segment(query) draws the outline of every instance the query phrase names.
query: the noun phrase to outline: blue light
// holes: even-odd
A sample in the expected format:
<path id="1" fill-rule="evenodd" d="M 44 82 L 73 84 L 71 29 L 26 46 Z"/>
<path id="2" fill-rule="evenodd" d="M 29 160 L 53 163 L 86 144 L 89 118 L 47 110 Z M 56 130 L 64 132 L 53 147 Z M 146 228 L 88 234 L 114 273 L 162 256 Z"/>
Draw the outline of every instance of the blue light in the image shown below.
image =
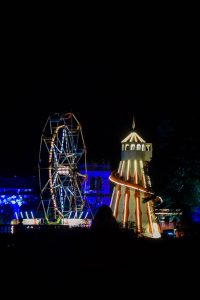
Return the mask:
<path id="1" fill-rule="evenodd" d="M 88 167 L 87 175 L 86 190 L 86 199 L 92 211 L 93 215 L 95 215 L 99 207 L 104 204 L 108 206 L 110 205 L 112 189 L 112 185 L 109 180 L 110 172 L 111 174 L 110 167 L 108 164 L 89 164 Z M 89 216 L 90 215 L 90 211 L 88 211 Z"/>
<path id="2" fill-rule="evenodd" d="M 6 205 L 12 204 L 11 205 L 13 206 L 18 205 L 19 207 L 23 204 L 23 200 L 22 196 L 18 195 L 17 196 L 15 195 L 0 195 L 0 204 L 1 206 Z"/>
<path id="3" fill-rule="evenodd" d="M 197 207 L 193 213 L 192 216 L 193 221 L 196 223 L 200 223 L 200 207 Z"/>
<path id="4" fill-rule="evenodd" d="M 11 178 L 1 177 L 0 180 L 0 222 L 6 223 L 10 223 L 12 219 L 20 218 L 20 213 L 22 210 L 25 217 L 25 209 L 27 212 L 28 216 L 30 216 L 30 210 L 34 210 L 38 204 L 39 196 L 36 191 L 37 186 L 36 177 L 31 177 L 23 178 L 16 176 Z"/>
<path id="5" fill-rule="evenodd" d="M 168 235 L 173 236 L 174 236 L 174 233 L 170 232 L 168 232 Z"/>
<path id="6" fill-rule="evenodd" d="M 93 165 L 88 165 L 87 176 L 86 188 L 86 192 L 87 194 L 98 193 L 96 192 L 106 195 L 111 194 L 111 185 L 109 179 L 110 174 L 111 172 L 109 166 L 104 164 L 100 165 L 92 164 Z M 80 169 L 82 168 L 79 169 L 83 171 L 85 170 Z"/>

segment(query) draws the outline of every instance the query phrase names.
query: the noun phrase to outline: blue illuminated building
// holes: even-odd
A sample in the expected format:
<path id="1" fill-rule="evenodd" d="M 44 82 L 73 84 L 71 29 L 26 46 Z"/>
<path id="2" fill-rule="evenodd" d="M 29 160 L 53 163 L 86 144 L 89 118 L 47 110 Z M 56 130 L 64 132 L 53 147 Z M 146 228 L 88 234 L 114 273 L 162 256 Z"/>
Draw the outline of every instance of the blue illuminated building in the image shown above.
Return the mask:
<path id="1" fill-rule="evenodd" d="M 200 207 L 196 207 L 194 210 L 193 215 L 192 213 L 192 218 L 193 222 L 198 223 L 200 224 Z"/>
<path id="2" fill-rule="evenodd" d="M 13 177 L 0 177 L 0 224 L 10 223 L 12 219 L 40 217 L 43 217 L 43 213 L 37 210 L 40 202 L 39 193 L 39 185 L 37 176 L 23 177 L 15 176 Z M 88 217 L 91 217 L 90 212 L 92 211 L 94 216 L 99 206 L 103 204 L 110 205 L 111 196 L 112 190 L 112 184 L 109 180 L 110 172 L 110 164 L 100 163 L 88 163 L 87 168 L 86 198 L 88 206 Z M 80 170 L 81 172 L 81 165 Z"/>
<path id="3" fill-rule="evenodd" d="M 11 219 L 28 218 L 33 218 L 34 214 L 35 214 L 39 199 L 37 189 L 37 178 L 34 176 L 24 178 L 16 176 L 12 177 L 0 177 L 0 224 L 10 223 Z"/>
<path id="4" fill-rule="evenodd" d="M 87 177 L 88 175 L 86 186 L 86 197 L 94 215 L 95 215 L 96 212 L 99 206 L 105 204 L 109 206 L 110 205 L 112 190 L 112 182 L 111 184 L 109 180 L 110 172 L 110 164 L 108 163 L 89 163 L 87 166 Z M 80 169 L 81 171 L 81 166 Z"/>

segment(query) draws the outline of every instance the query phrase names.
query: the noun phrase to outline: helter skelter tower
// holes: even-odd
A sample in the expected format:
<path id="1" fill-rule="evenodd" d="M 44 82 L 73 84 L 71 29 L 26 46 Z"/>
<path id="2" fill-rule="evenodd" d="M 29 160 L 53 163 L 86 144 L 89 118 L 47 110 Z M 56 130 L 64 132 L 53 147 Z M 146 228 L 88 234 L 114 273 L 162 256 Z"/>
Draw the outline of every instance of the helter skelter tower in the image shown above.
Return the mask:
<path id="1" fill-rule="evenodd" d="M 117 171 L 112 172 L 109 178 L 115 185 L 112 196 L 110 206 L 117 221 L 123 224 L 124 227 L 131 227 L 130 224 L 134 224 L 134 227 L 137 234 L 157 238 L 161 237 L 160 230 L 157 218 L 154 213 L 154 206 L 155 202 L 162 202 L 162 199 L 154 194 L 152 190 L 150 178 L 148 174 L 148 165 L 152 157 L 152 143 L 146 143 L 135 131 L 135 121 L 133 121 L 133 131 L 121 142 L 122 146 L 121 151 L 121 160 Z"/>
<path id="2" fill-rule="evenodd" d="M 56 113 L 49 116 L 44 127 L 41 138 L 39 158 L 39 173 L 40 185 L 41 201 L 45 217 L 48 223 L 62 221 L 73 218 L 74 219 L 84 219 L 88 213 L 88 210 L 85 205 L 86 203 L 86 183 L 87 175 L 86 152 L 86 148 L 83 136 L 81 125 L 73 113 L 59 114 L 61 113 Z M 80 162 L 82 166 L 82 174 L 79 170 L 79 166 Z"/>

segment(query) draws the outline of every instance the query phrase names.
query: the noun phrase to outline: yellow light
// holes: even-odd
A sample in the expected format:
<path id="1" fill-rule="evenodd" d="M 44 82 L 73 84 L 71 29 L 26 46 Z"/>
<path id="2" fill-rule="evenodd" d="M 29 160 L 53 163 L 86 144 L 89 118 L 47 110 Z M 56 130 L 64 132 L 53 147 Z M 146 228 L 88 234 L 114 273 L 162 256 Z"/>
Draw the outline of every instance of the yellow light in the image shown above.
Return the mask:
<path id="1" fill-rule="evenodd" d="M 139 199 L 140 198 L 136 197 L 136 214 L 137 228 L 139 232 L 141 228 L 139 227 L 141 226 L 140 222 L 140 218 L 139 205 Z"/>
<path id="2" fill-rule="evenodd" d="M 127 169 L 127 182 L 129 180 L 130 176 L 130 160 L 128 160 Z"/>
<path id="3" fill-rule="evenodd" d="M 135 179 L 135 183 L 138 184 L 138 180 L 137 167 L 137 160 L 134 160 L 134 169 Z"/>
<path id="4" fill-rule="evenodd" d="M 150 233 L 153 234 L 154 230 L 153 226 L 151 213 L 150 206 L 149 202 L 146 203 L 147 211 L 148 219 L 149 219 Z"/>
<path id="5" fill-rule="evenodd" d="M 111 208 L 113 200 L 115 193 L 115 187 L 114 187 L 111 199 L 110 206 Z"/>
<path id="6" fill-rule="evenodd" d="M 115 205 L 114 212 L 114 217 L 117 218 L 117 213 L 119 201 L 120 196 L 120 192 L 118 189 L 117 194 Z"/>
<path id="7" fill-rule="evenodd" d="M 124 165 L 125 161 L 123 159 L 122 163 L 121 172 L 120 173 L 120 177 L 121 177 L 123 173 Z"/>
<path id="8" fill-rule="evenodd" d="M 123 219 L 124 226 L 125 224 L 127 220 L 126 221 L 127 212 L 128 206 L 127 208 L 128 204 L 128 195 L 129 194 L 125 193 L 125 199 L 124 212 L 124 221 Z"/>
<path id="9" fill-rule="evenodd" d="M 118 170 L 118 174 L 119 174 L 121 169 L 122 161 L 120 161 Z"/>
<path id="10" fill-rule="evenodd" d="M 161 236 L 160 231 L 159 233 L 159 228 L 157 223 L 153 223 L 153 229 L 154 231 L 152 237 L 155 238 L 160 238 Z"/>

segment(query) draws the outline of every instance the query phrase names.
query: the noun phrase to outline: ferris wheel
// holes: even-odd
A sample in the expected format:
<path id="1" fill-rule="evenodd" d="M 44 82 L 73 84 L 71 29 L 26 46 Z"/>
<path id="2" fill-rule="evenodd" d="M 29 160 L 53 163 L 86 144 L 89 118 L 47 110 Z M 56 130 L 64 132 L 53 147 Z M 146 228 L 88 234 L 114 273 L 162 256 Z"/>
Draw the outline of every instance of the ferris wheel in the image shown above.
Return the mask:
<path id="1" fill-rule="evenodd" d="M 45 217 L 47 222 L 56 221 L 67 218 L 82 218 L 84 214 L 88 214 L 88 210 L 84 209 L 86 201 L 86 186 L 87 174 L 86 149 L 81 126 L 77 119 L 73 113 L 69 113 L 63 114 L 57 113 L 49 116 L 44 127 L 41 138 L 39 156 L 39 180 L 41 197 L 41 201 Z M 81 171 L 78 169 L 81 163 Z"/>

